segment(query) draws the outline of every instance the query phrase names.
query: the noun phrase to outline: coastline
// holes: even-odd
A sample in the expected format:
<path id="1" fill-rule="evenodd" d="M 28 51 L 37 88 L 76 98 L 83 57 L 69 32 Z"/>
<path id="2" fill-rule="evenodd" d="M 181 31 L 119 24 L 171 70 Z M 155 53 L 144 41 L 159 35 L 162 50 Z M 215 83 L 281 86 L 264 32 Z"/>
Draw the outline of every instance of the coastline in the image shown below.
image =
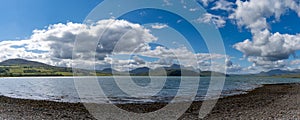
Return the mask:
<path id="1" fill-rule="evenodd" d="M 300 83 L 293 83 L 291 84 L 279 84 L 265 85 L 261 87 L 255 89 L 246 94 L 225 97 L 220 99 L 209 115 L 204 118 L 206 119 L 300 119 L 300 105 L 298 101 L 296 101 L 300 99 L 300 95 L 297 94 L 300 92 Z M 0 96 L 0 119 L 96 119 L 88 113 L 83 104 L 79 103 L 70 103 L 56 102 L 40 100 L 31 100 L 12 98 Z M 159 109 L 167 105 L 163 103 L 151 103 L 149 104 L 122 104 L 117 106 L 125 110 L 128 110 L 133 112 L 142 113 L 154 111 Z M 193 102 L 190 108 L 182 115 L 180 119 L 198 119 L 198 115 L 202 102 Z"/>
<path id="2" fill-rule="evenodd" d="M 300 98 L 300 83 L 283 83 L 281 84 L 272 84 L 264 85 L 251 91 L 247 94 L 244 94 L 222 98 L 221 98 L 211 112 L 205 119 L 300 119 L 300 105 L 298 101 Z"/>

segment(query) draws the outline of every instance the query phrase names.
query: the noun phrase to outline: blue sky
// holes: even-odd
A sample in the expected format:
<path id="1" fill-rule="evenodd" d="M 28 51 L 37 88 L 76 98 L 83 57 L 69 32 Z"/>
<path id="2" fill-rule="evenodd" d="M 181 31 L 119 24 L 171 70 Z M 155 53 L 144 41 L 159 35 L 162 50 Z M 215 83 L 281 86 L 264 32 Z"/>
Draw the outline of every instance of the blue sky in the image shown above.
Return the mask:
<path id="1" fill-rule="evenodd" d="M 75 0 L 77 1 L 71 0 L 50 0 L 52 1 L 44 0 L 30 0 L 26 1 L 14 0 L 7 0 L 5 1 L 1 1 L 0 10 L 2 11 L 0 20 L 1 28 L 6 28 L 0 30 L 0 40 L 12 40 L 16 38 L 24 39 L 26 37 L 31 37 L 33 29 L 42 29 L 46 26 L 48 26 L 51 24 L 62 23 L 66 23 L 69 21 L 82 23 L 88 13 L 102 1 L 100 0 Z"/>
<path id="2" fill-rule="evenodd" d="M 184 5 L 184 3 L 192 3 L 181 0 L 183 7 L 198 6 L 201 10 L 200 5 L 208 12 L 204 13 L 199 9 L 187 8 L 191 12 L 198 12 L 202 15 L 197 17 L 198 24 L 213 24 L 219 31 L 223 40 L 226 53 L 226 67 L 228 72 L 233 73 L 248 73 L 264 71 L 275 69 L 298 69 L 300 49 L 300 26 L 300 10 L 299 1 L 295 0 L 289 0 L 288 2 L 267 0 L 263 1 L 255 0 L 246 1 L 242 0 L 197 0 L 194 5 Z M 43 0 L 30 0 L 26 1 L 12 0 L 7 0 L 0 3 L 0 10 L 6 12 L 2 12 L 0 22 L 0 38 L 2 50 L 8 50 L 7 54 L 0 56 L 1 60 L 12 58 L 19 57 L 40 61 L 55 65 L 68 66 L 72 55 L 60 51 L 66 51 L 71 52 L 72 46 L 68 43 L 66 48 L 60 48 L 59 44 L 66 43 L 67 35 L 82 35 L 76 30 L 83 26 L 91 12 L 97 5 L 102 4 L 102 0 L 53 0 L 49 1 Z M 147 52 L 139 50 L 140 54 L 132 55 L 130 59 L 132 59 L 127 67 L 131 68 L 143 66 L 156 67 L 163 61 L 167 64 L 173 64 L 165 61 L 175 61 L 165 55 L 161 58 L 149 53 L 160 52 L 157 50 L 169 51 L 185 51 L 185 47 L 191 46 L 194 51 L 190 53 L 204 60 L 199 60 L 197 64 L 201 64 L 199 69 L 204 64 L 218 64 L 216 63 L 211 63 L 206 59 L 208 51 L 203 38 L 195 32 L 188 21 L 181 21 L 181 17 L 166 11 L 150 9 L 143 9 L 130 12 L 118 18 L 119 21 L 113 25 L 125 24 L 139 32 L 140 36 L 125 36 L 131 39 L 147 37 L 152 38 L 141 41 L 141 44 L 147 43 L 152 49 Z M 111 58 L 119 58 L 120 60 L 116 62 L 123 66 L 121 57 L 112 57 L 110 49 L 101 48 L 99 51 L 104 52 L 99 55 L 99 68 L 110 66 L 106 64 L 115 61 Z M 161 6 L 170 7 L 175 6 L 171 0 L 154 1 L 161 4 Z M 105 19 L 93 19 L 93 22 L 99 22 L 95 25 L 97 26 L 109 21 L 100 21 Z M 222 59 L 219 54 L 212 53 L 210 60 L 213 59 Z M 106 14 L 111 14 L 111 18 L 105 18 L 108 19 L 115 18 L 114 13 L 105 13 L 97 12 L 100 16 Z M 184 41 L 184 36 L 178 34 L 179 32 L 183 34 L 189 39 L 189 44 Z M 108 5 L 107 8 L 118 10 L 118 6 Z M 165 48 L 161 48 L 149 43 L 162 44 Z M 129 5 L 123 4 L 122 9 L 130 9 Z M 112 44 L 102 41 L 101 47 Z M 183 62 L 188 66 L 194 66 L 194 64 L 187 64 L 188 60 Z M 137 5 L 144 3 L 130 3 Z M 14 51 L 19 53 L 14 55 Z M 123 30 L 117 30 L 118 33 Z M 124 30 L 128 29 L 124 26 Z M 68 31 L 70 33 L 65 35 Z M 12 41 L 19 41 L 18 43 Z M 146 48 L 148 46 L 141 46 Z"/>

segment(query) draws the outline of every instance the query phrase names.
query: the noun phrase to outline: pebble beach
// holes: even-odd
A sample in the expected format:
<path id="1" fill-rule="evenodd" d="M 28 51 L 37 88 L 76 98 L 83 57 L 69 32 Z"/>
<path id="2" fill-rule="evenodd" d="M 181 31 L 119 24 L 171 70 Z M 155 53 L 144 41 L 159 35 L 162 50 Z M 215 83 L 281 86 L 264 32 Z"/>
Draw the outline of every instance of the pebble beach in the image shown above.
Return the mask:
<path id="1" fill-rule="evenodd" d="M 237 96 L 231 96 L 219 99 L 217 103 L 211 112 L 204 119 L 212 120 L 221 119 L 290 119 L 300 119 L 300 93 L 300 84 L 287 84 L 265 85 L 252 91 L 247 94 L 235 95 Z M 23 119 L 30 120 L 43 119 L 47 119 L 51 120 L 55 119 L 76 120 L 91 120 L 96 119 L 85 108 L 83 104 L 79 103 L 68 103 L 47 101 L 35 100 L 29 100 L 12 98 L 1 96 L 0 99 L 0 119 L 14 120 Z M 118 107 L 128 111 L 139 113 L 144 113 L 154 111 L 159 109 L 167 105 L 163 103 L 151 103 L 149 104 L 125 104 L 117 105 Z M 194 102 L 191 106 L 179 119 L 189 120 L 194 119 L 201 119 L 198 116 L 199 110 L 203 102 Z"/>

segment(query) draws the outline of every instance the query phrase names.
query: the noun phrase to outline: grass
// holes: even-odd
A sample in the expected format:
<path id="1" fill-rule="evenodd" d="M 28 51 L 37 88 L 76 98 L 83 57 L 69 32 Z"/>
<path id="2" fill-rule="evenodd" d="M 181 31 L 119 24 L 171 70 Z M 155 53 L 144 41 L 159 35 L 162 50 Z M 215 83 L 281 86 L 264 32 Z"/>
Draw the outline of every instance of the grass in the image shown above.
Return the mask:
<path id="1" fill-rule="evenodd" d="M 0 66 L 0 76 L 4 77 L 8 77 L 25 76 L 69 76 L 73 75 L 72 71 L 58 68 L 43 67 L 39 67 L 23 66 Z"/>

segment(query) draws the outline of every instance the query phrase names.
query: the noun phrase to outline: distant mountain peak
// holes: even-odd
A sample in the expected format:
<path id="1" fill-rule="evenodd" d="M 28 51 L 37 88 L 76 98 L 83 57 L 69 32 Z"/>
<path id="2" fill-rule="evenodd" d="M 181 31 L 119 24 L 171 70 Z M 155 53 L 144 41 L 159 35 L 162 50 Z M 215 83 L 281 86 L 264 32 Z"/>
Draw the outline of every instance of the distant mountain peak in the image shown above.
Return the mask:
<path id="1" fill-rule="evenodd" d="M 296 71 L 292 71 L 279 69 L 275 69 L 265 72 L 261 72 L 257 75 L 265 75 L 272 76 L 277 75 L 288 74 L 292 74 L 296 73 Z"/>
<path id="2" fill-rule="evenodd" d="M 110 74 L 118 71 L 114 70 L 116 69 L 110 68 L 104 68 L 104 69 L 100 71 L 103 73 L 110 73 Z"/>
<path id="3" fill-rule="evenodd" d="M 170 67 L 170 68 L 175 69 L 181 69 L 181 65 L 176 64 L 172 64 Z"/>
<path id="4" fill-rule="evenodd" d="M 131 74 L 137 74 L 148 73 L 150 70 L 150 68 L 146 67 L 140 67 L 142 68 L 137 68 L 133 70 L 130 71 Z"/>

